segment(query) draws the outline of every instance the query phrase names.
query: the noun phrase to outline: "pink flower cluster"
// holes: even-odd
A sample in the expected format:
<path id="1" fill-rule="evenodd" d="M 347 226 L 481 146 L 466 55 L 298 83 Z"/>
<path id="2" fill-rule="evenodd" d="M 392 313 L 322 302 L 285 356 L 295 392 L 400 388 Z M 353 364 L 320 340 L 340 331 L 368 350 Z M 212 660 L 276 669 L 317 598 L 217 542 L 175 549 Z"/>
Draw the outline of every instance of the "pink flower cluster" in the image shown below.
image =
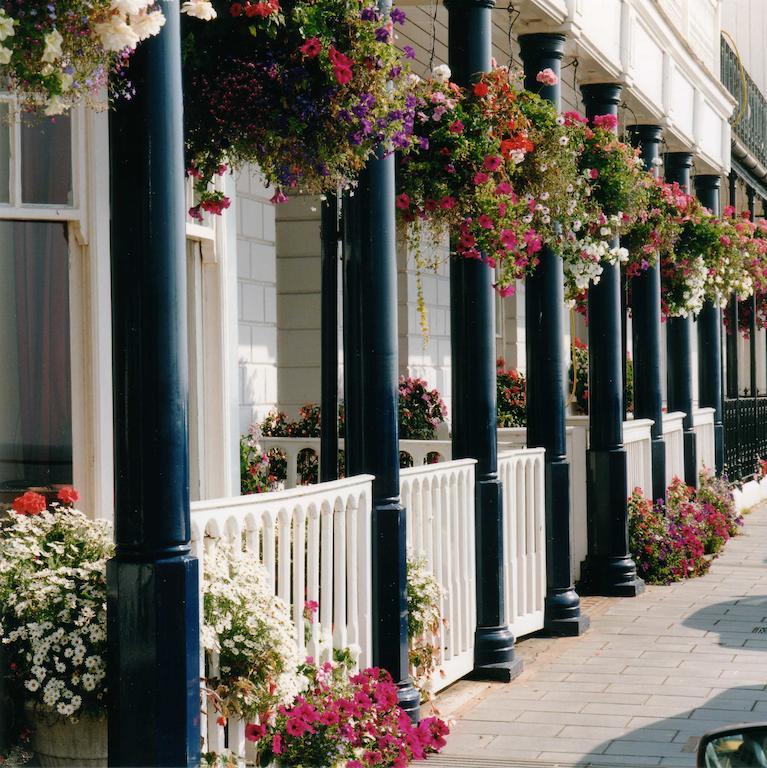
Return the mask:
<path id="1" fill-rule="evenodd" d="M 259 752 L 266 760 L 277 759 L 283 766 L 304 765 L 328 765 L 346 761 L 347 768 L 367 768 L 387 766 L 403 768 L 412 760 L 420 760 L 444 747 L 449 728 L 438 718 L 427 718 L 415 725 L 398 705 L 397 688 L 388 672 L 372 667 L 350 677 L 340 665 L 328 662 L 320 666 L 307 665 L 303 670 L 310 680 L 309 689 L 289 706 L 281 706 L 276 714 L 265 713 L 259 724 L 249 724 L 246 728 L 246 738 L 255 743 Z"/>

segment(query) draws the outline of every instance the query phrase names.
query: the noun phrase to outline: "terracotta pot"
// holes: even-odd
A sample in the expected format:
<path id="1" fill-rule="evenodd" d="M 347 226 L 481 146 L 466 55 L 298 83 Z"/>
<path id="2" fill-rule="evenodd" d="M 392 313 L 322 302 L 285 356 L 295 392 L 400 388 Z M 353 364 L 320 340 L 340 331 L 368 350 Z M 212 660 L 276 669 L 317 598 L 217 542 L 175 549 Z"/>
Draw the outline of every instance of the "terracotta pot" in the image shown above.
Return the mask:
<path id="1" fill-rule="evenodd" d="M 28 721 L 32 729 L 31 744 L 43 768 L 65 768 L 77 766 L 84 768 L 107 768 L 107 716 L 99 717 L 84 715 L 76 722 L 27 703 L 25 707 Z"/>

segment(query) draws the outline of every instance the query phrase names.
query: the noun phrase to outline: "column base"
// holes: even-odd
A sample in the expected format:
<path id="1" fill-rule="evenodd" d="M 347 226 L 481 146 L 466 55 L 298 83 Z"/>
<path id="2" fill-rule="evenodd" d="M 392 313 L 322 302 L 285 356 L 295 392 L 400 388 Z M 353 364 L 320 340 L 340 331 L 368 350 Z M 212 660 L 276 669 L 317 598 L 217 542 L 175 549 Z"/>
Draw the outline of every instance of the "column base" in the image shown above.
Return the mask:
<path id="1" fill-rule="evenodd" d="M 630 556 L 620 557 L 597 558 L 589 556 L 582 565 L 582 580 L 578 586 L 578 592 L 583 595 L 593 595 L 619 597 L 635 597 L 645 592 L 645 582 L 636 573 L 636 567 Z"/>
<path id="2" fill-rule="evenodd" d="M 147 562 L 133 562 L 114 558 L 107 563 L 108 693 L 108 749 L 110 766 L 184 766 L 197 768 L 200 762 L 199 625 L 198 560 L 186 554 Z"/>
<path id="3" fill-rule="evenodd" d="M 519 674 L 522 670 L 522 661 L 516 658 L 514 648 L 514 637 L 507 625 L 498 627 L 477 627 L 475 634 L 474 663 L 473 679 L 481 679 L 508 682 Z"/>
<path id="4" fill-rule="evenodd" d="M 544 625 L 544 630 L 547 634 L 564 637 L 574 637 L 579 636 L 587 632 L 590 627 L 590 618 L 584 614 L 580 614 L 579 616 L 567 619 L 546 619 Z"/>
<path id="5" fill-rule="evenodd" d="M 420 710 L 421 696 L 419 691 L 413 686 L 412 682 L 409 678 L 407 682 L 399 684 L 397 694 L 399 706 L 408 716 L 412 722 L 417 723 L 420 721 Z"/>
<path id="6" fill-rule="evenodd" d="M 478 681 L 509 683 L 520 675 L 524 669 L 524 664 L 522 659 L 515 658 L 514 660 L 507 662 L 477 666 L 466 676 L 466 679 Z"/>

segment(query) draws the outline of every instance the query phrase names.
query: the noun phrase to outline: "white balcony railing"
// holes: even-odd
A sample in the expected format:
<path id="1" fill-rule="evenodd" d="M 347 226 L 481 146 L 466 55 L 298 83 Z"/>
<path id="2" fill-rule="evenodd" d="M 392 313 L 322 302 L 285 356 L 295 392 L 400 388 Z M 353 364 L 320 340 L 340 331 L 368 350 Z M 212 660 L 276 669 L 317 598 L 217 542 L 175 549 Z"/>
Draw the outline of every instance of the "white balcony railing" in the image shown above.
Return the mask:
<path id="1" fill-rule="evenodd" d="M 546 538 L 545 515 L 544 449 L 517 449 L 501 452 L 498 461 L 498 473 L 503 486 L 504 529 L 504 552 L 507 565 L 505 576 L 506 608 L 506 619 L 514 635 L 519 637 L 542 629 L 544 624 L 544 604 L 546 592 Z"/>
<path id="2" fill-rule="evenodd" d="M 413 554 L 425 557 L 430 569 L 445 592 L 442 602 L 442 615 L 445 620 L 440 631 L 439 670 L 431 681 L 431 691 L 438 691 L 469 673 L 473 669 L 474 653 L 474 633 L 476 626 L 476 572 L 474 496 L 475 460 L 465 459 L 409 468 L 401 471 L 400 489 L 402 504 L 406 508 L 408 545 Z"/>
<path id="3" fill-rule="evenodd" d="M 663 414 L 663 430 L 666 448 L 666 486 L 670 485 L 675 477 L 684 479 L 684 443 L 683 430 L 684 412 L 673 412 Z"/>
<path id="4" fill-rule="evenodd" d="M 320 659 L 328 658 L 331 647 L 342 648 L 355 643 L 362 649 L 359 662 L 363 667 L 371 663 L 371 520 L 372 476 L 358 476 L 343 480 L 278 492 L 200 502 L 192 504 L 192 553 L 201 560 L 201 571 L 207 558 L 213 557 L 220 541 L 226 541 L 245 557 L 252 558 L 264 565 L 277 595 L 289 605 L 296 630 L 295 639 L 300 651 Z M 218 725 L 215 710 L 210 702 L 202 726 L 209 751 L 224 752 L 226 747 L 239 757 L 245 754 L 244 722 L 229 720 L 228 734 Z M 304 602 L 314 600 L 320 608 L 305 634 Z M 217 661 L 215 657 L 210 660 L 212 673 L 216 671 Z M 201 661 L 201 676 L 205 674 L 204 657 Z"/>
<path id="5" fill-rule="evenodd" d="M 714 421 L 715 409 L 711 408 L 696 408 L 693 419 L 696 438 L 696 452 L 697 472 L 699 473 L 704 467 L 715 468 L 715 446 Z"/>

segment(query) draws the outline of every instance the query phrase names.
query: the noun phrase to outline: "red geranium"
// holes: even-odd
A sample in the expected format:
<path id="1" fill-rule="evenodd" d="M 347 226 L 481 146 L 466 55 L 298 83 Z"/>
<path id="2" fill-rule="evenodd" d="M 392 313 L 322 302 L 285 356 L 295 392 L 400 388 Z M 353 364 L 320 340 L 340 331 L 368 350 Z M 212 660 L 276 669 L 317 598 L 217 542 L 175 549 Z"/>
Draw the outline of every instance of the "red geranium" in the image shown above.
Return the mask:
<path id="1" fill-rule="evenodd" d="M 47 503 L 46 498 L 42 495 L 32 491 L 28 491 L 16 498 L 12 503 L 12 509 L 18 514 L 30 516 L 42 513 L 47 507 Z"/>
<path id="2" fill-rule="evenodd" d="M 65 486 L 58 491 L 57 497 L 60 502 L 67 505 L 72 505 L 80 499 L 79 494 L 75 488 L 70 486 Z"/>

